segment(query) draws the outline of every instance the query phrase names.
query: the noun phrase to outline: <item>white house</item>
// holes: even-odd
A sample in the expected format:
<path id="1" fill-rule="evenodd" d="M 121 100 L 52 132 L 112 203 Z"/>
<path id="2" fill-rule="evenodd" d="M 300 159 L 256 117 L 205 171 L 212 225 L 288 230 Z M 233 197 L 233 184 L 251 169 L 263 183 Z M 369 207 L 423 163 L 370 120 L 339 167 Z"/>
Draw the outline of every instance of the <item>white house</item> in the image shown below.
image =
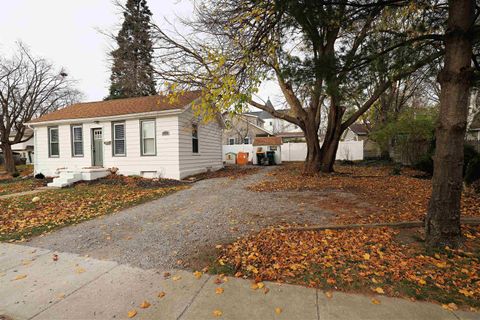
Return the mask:
<path id="1" fill-rule="evenodd" d="M 26 140 L 26 141 L 14 144 L 11 146 L 15 157 L 21 158 L 25 159 L 25 164 L 29 164 L 33 163 L 34 148 L 33 129 L 26 128 L 23 135 L 22 140 Z M 9 138 L 12 142 L 15 138 L 17 133 L 16 131 L 12 131 Z M 0 149 L 0 158 L 3 156 Z"/>
<path id="2" fill-rule="evenodd" d="M 247 115 L 255 116 L 263 120 L 264 124 L 263 123 L 263 128 L 274 134 L 285 133 L 297 133 L 302 131 L 300 127 L 285 120 L 277 118 L 273 116 L 269 113 L 265 111 L 254 111 L 252 112 L 248 112 L 244 114 Z M 288 109 L 276 110 L 279 112 L 289 113 L 291 111 Z M 265 104 L 273 108 L 272 102 L 268 99 Z"/>
<path id="3" fill-rule="evenodd" d="M 178 179 L 209 170 L 216 170 L 223 167 L 222 156 L 222 137 L 223 123 L 219 116 L 217 121 L 204 122 L 193 113 L 192 105 L 200 96 L 200 92 L 188 92 L 177 97 L 167 96 L 152 96 L 75 104 L 35 119 L 28 124 L 34 131 L 35 154 L 34 159 L 34 171 L 49 176 L 58 176 L 67 171 L 71 180 L 89 179 L 108 174 L 108 169 L 117 168 L 119 174 L 140 176 L 154 178 L 160 177 Z"/>

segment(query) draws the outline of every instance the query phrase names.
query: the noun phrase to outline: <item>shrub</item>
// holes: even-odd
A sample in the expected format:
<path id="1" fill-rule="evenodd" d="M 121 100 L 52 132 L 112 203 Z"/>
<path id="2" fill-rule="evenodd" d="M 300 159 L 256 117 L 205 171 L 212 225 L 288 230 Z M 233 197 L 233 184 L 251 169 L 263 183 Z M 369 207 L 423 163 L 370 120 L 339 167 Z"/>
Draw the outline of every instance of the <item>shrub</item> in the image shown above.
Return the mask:
<path id="1" fill-rule="evenodd" d="M 422 171 L 431 175 L 433 174 L 433 160 L 431 155 L 429 154 L 427 154 L 423 156 L 414 166 L 415 169 Z"/>
<path id="2" fill-rule="evenodd" d="M 480 194 L 480 179 L 472 183 L 472 185 L 471 185 L 473 189 L 476 193 Z"/>
<path id="3" fill-rule="evenodd" d="M 469 161 L 467 167 L 466 165 L 465 175 L 464 179 L 466 183 L 470 185 L 471 184 L 476 181 L 480 180 L 480 156 L 478 153 L 476 156 Z"/>
<path id="4" fill-rule="evenodd" d="M 392 169 L 392 173 L 390 174 L 397 176 L 401 174 L 401 170 L 402 168 L 400 164 L 396 164 Z"/>
<path id="5" fill-rule="evenodd" d="M 469 163 L 472 159 L 476 158 L 479 154 L 475 149 L 473 146 L 466 144 L 464 146 L 464 162 L 463 173 L 464 177 L 466 175 L 466 171 Z"/>
<path id="6" fill-rule="evenodd" d="M 429 152 L 420 159 L 414 166 L 415 169 L 425 172 L 431 175 L 433 174 L 433 161 L 434 147 Z M 478 158 L 480 155 L 475 149 L 475 148 L 470 145 L 465 144 L 464 149 L 464 159 L 463 176 L 467 182 L 466 174 L 467 176 L 467 169 L 469 164 L 472 160 Z"/>
<path id="7" fill-rule="evenodd" d="M 18 171 L 14 171 L 16 172 L 12 173 L 12 177 L 14 177 L 15 178 L 20 176 L 20 173 Z"/>

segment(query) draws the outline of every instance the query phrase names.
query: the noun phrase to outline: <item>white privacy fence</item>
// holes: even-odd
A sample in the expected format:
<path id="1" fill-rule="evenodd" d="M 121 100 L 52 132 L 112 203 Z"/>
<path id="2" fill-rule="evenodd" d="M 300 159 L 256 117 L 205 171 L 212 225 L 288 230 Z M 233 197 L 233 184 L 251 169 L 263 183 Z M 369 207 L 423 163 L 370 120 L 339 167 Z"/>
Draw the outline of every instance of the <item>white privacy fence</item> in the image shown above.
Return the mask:
<path id="1" fill-rule="evenodd" d="M 363 160 L 363 141 L 341 141 L 338 148 L 336 156 L 336 160 Z M 304 161 L 307 153 L 307 144 L 302 142 L 300 143 L 285 143 L 278 148 L 281 155 L 281 161 Z M 256 149 L 252 144 L 242 144 L 240 145 L 223 145 L 223 159 L 225 162 L 227 153 L 232 153 L 245 152 L 249 153 L 249 161 L 254 161 L 253 156 Z"/>

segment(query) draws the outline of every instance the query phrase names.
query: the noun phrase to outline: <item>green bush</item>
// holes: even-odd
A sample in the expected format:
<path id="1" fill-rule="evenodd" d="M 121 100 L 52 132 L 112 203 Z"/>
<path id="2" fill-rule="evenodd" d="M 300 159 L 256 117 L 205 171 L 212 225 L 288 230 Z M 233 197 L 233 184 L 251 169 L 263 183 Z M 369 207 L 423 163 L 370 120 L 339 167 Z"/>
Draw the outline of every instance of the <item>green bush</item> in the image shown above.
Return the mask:
<path id="1" fill-rule="evenodd" d="M 476 193 L 480 194 L 480 179 L 472 183 L 472 185 L 471 185 L 473 189 Z"/>
<path id="2" fill-rule="evenodd" d="M 471 184 L 476 181 L 480 179 L 480 156 L 478 153 L 476 156 L 469 161 L 467 166 L 466 167 L 464 179 L 467 184 Z"/>
<path id="3" fill-rule="evenodd" d="M 415 169 L 425 172 L 431 175 L 433 174 L 433 155 L 435 151 L 433 147 L 429 152 L 420 159 L 414 166 Z M 464 157 L 463 176 L 467 182 L 467 171 L 469 164 L 473 159 L 477 159 L 480 155 L 475 149 L 475 148 L 470 145 L 465 144 L 464 149 Z"/>
<path id="4" fill-rule="evenodd" d="M 397 164 L 392 168 L 392 172 L 391 175 L 395 175 L 396 176 L 401 175 L 401 172 L 402 168 L 401 164 Z"/>
<path id="5" fill-rule="evenodd" d="M 472 159 L 476 158 L 479 154 L 475 149 L 473 146 L 466 144 L 464 146 L 464 160 L 463 175 L 465 176 L 468 165 Z"/>
<path id="6" fill-rule="evenodd" d="M 13 176 L 15 178 L 20 176 L 20 173 L 17 171 L 16 171 L 12 174 L 12 178 Z"/>
<path id="7" fill-rule="evenodd" d="M 431 175 L 433 174 L 433 162 L 432 155 L 430 154 L 425 154 L 414 166 L 415 169 L 422 171 Z"/>

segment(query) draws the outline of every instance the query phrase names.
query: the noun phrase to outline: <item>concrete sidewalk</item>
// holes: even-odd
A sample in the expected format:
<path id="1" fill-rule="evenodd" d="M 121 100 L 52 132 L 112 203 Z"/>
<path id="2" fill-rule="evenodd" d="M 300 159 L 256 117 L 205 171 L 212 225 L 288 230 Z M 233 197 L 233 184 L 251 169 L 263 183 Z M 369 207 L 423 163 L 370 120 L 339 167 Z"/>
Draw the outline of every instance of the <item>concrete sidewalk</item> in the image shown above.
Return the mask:
<path id="1" fill-rule="evenodd" d="M 262 289 L 252 290 L 250 281 L 232 278 L 219 284 L 215 276 L 204 275 L 198 279 L 190 272 L 175 270 L 169 271 L 171 276 L 165 279 L 163 270 L 145 270 L 67 253 L 56 253 L 48 250 L 10 244 L 0 244 L 0 318 L 23 319 L 126 319 L 129 311 L 135 309 L 137 313 L 133 319 L 306 319 L 409 319 L 480 319 L 480 313 L 452 312 L 443 309 L 438 305 L 384 297 L 376 297 L 381 303 L 377 305 L 371 303 L 371 297 L 334 292 L 332 298 L 328 299 L 322 291 L 296 286 L 266 282 L 267 293 Z M 140 304 L 146 300 L 152 305 L 147 308 L 139 308 Z M 223 288 L 223 293 L 215 293 L 218 287 Z M 159 292 L 164 292 L 165 296 L 160 299 Z M 54 254 L 58 254 L 58 260 L 54 261 Z M 219 311 L 215 317 L 214 311 Z"/>

